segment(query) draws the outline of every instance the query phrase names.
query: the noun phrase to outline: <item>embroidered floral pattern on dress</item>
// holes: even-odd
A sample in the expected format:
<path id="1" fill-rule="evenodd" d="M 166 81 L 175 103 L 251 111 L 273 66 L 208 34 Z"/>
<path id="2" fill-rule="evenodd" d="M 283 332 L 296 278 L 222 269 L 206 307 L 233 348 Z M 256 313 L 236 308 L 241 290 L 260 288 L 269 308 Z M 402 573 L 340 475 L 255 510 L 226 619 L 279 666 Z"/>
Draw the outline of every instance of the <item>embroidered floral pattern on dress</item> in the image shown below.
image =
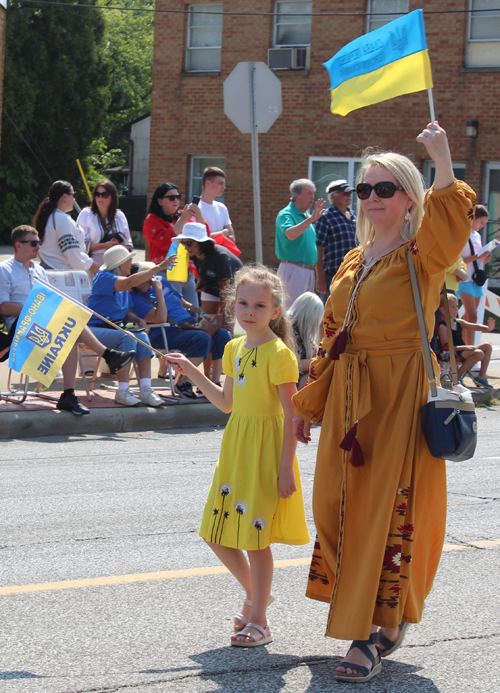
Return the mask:
<path id="1" fill-rule="evenodd" d="M 410 243 L 410 248 L 411 254 L 415 255 L 418 254 L 418 246 L 416 240 L 412 240 Z"/>
<path id="2" fill-rule="evenodd" d="M 401 594 L 408 578 L 408 571 L 406 567 L 412 560 L 410 549 L 413 540 L 414 524 L 401 519 L 406 517 L 410 487 L 401 488 L 397 489 L 392 521 L 386 547 L 376 603 L 377 607 L 383 607 L 394 609 L 399 607 Z M 406 500 L 401 502 L 401 496 Z"/>
<path id="3" fill-rule="evenodd" d="M 308 579 L 309 581 L 314 582 L 318 581 L 325 586 L 330 585 L 328 577 L 324 568 L 324 564 L 319 540 L 316 534 L 313 554 Z"/>

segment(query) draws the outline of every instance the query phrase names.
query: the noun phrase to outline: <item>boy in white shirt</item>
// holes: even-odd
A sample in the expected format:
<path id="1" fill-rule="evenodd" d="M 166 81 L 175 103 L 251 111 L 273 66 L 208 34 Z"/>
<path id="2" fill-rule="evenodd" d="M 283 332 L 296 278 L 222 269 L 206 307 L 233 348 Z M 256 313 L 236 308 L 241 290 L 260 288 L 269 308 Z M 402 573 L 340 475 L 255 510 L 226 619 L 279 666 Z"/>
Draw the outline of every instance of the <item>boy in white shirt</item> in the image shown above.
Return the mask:
<path id="1" fill-rule="evenodd" d="M 208 223 L 211 236 L 215 237 L 221 233 L 235 241 L 235 236 L 227 207 L 222 203 L 215 200 L 215 198 L 222 195 L 226 187 L 225 180 L 225 172 L 221 169 L 217 167 L 208 167 L 203 171 L 202 184 L 203 190 L 199 204 L 204 220 Z"/>

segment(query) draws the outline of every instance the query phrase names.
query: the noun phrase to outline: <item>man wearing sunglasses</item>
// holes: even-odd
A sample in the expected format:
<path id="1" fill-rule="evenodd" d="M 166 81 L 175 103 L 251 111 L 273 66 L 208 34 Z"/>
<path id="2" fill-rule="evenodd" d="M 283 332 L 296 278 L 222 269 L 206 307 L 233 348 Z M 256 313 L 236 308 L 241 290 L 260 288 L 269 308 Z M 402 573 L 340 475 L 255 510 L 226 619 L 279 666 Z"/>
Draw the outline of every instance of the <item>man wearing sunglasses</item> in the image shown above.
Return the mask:
<path id="1" fill-rule="evenodd" d="M 10 345 L 14 337 L 18 317 L 37 277 L 47 283 L 48 279 L 44 268 L 39 264 L 34 262 L 38 255 L 41 244 L 38 233 L 34 227 L 23 225 L 13 229 L 11 237 L 15 255 L 0 263 L 0 313 L 9 332 L 0 345 L 0 362 L 8 358 Z M 69 411 L 75 415 L 89 414 L 89 409 L 80 403 L 74 392 L 74 388 L 77 364 L 76 345 L 63 365 L 63 391 L 56 406 L 59 409 Z M 107 349 L 93 338 L 89 345 L 102 356 L 113 372 L 130 362 L 136 352 L 123 352 Z"/>
<path id="2" fill-rule="evenodd" d="M 316 242 L 318 254 L 316 290 L 325 304 L 328 297 L 331 282 L 347 253 L 357 245 L 356 236 L 356 216 L 350 206 L 352 201 L 352 195 L 354 188 L 349 185 L 346 180 L 340 179 L 332 182 L 327 186 L 326 190 L 331 206 L 320 218 L 316 224 Z"/>

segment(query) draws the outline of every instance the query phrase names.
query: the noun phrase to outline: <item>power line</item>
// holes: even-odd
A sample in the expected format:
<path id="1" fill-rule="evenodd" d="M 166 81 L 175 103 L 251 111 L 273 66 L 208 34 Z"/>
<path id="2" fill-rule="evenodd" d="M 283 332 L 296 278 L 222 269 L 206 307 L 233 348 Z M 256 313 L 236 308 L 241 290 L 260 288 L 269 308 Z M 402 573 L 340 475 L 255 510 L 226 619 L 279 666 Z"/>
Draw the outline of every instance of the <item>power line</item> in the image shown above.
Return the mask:
<path id="1" fill-rule="evenodd" d="M 20 3 L 30 3 L 40 5 L 48 5 L 69 7 L 74 8 L 97 9 L 111 11 L 121 11 L 174 14 L 191 14 L 191 9 L 184 10 L 162 9 L 153 8 L 153 9 L 133 7 L 122 7 L 93 5 L 81 3 L 62 2 L 55 0 L 19 0 Z M 355 12 L 328 12 L 324 13 L 287 13 L 287 16 L 326 17 L 353 17 L 402 16 L 400 12 L 387 12 L 379 13 L 367 12 L 363 13 Z M 466 9 L 464 10 L 423 10 L 424 15 L 472 14 L 475 16 L 487 13 L 486 16 L 499 16 L 494 10 L 488 9 L 478 10 Z M 197 10 L 195 14 L 204 14 L 228 16 L 259 16 L 276 17 L 281 15 L 275 12 L 234 12 L 223 11 L 217 12 Z"/>

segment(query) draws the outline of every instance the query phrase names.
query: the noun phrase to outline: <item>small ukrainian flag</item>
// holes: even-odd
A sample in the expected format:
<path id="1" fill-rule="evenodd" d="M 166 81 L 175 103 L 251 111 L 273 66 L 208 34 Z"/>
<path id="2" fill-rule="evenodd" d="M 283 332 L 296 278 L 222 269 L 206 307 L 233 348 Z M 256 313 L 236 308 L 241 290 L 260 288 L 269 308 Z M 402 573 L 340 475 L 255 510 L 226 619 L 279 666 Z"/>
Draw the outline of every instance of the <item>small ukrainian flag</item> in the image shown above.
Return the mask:
<path id="1" fill-rule="evenodd" d="M 432 75 L 426 40 L 423 12 L 420 8 L 354 40 L 345 46 L 324 65 L 328 71 L 331 81 L 331 112 L 344 116 L 357 109 L 374 104 L 405 94 L 433 88 Z"/>

